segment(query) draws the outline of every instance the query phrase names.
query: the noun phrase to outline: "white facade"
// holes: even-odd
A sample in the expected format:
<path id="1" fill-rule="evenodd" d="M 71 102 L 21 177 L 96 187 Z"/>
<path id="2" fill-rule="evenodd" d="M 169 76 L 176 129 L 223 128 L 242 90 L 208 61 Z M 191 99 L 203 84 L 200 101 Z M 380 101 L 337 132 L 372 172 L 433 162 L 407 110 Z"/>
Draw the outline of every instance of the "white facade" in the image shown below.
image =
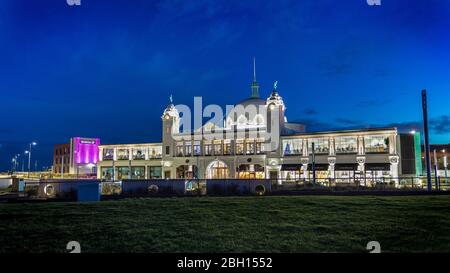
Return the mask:
<path id="1" fill-rule="evenodd" d="M 396 128 L 370 129 L 308 133 L 304 132 L 304 125 L 289 123 L 285 115 L 286 107 L 283 100 L 275 88 L 267 99 L 260 99 L 259 94 L 259 87 L 255 79 L 252 84 L 252 97 L 235 105 L 244 109 L 244 113 L 236 110 L 229 113 L 223 120 L 223 126 L 208 124 L 193 132 L 180 132 L 180 115 L 172 103 L 165 109 L 162 116 L 163 130 L 161 143 L 114 145 L 100 145 L 100 160 L 98 164 L 98 178 L 111 180 L 114 173 L 114 180 L 133 179 L 169 178 L 173 179 L 198 178 L 218 179 L 223 178 L 241 179 L 248 178 L 265 178 L 276 179 L 281 183 L 300 180 L 307 181 L 312 179 L 312 164 L 314 160 L 316 181 L 331 181 L 335 183 L 371 183 L 382 180 L 397 183 L 399 175 L 399 139 Z M 256 108 L 256 112 L 246 113 L 245 109 Z M 314 157 L 312 151 L 313 142 L 315 147 Z M 271 140 L 266 139 L 270 134 Z"/>

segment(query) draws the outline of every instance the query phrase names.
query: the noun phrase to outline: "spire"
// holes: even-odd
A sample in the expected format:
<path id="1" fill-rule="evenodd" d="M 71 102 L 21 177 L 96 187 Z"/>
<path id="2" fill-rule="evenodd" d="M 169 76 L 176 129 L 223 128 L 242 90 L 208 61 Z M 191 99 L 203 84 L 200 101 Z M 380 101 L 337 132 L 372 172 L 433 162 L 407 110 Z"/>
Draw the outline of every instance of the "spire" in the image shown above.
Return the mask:
<path id="1" fill-rule="evenodd" d="M 256 61 L 254 56 L 253 61 L 253 82 L 256 82 Z"/>
<path id="2" fill-rule="evenodd" d="M 259 85 L 257 81 L 256 80 L 256 61 L 254 56 L 253 61 L 253 81 L 251 86 L 252 92 L 251 98 L 259 98 Z"/>

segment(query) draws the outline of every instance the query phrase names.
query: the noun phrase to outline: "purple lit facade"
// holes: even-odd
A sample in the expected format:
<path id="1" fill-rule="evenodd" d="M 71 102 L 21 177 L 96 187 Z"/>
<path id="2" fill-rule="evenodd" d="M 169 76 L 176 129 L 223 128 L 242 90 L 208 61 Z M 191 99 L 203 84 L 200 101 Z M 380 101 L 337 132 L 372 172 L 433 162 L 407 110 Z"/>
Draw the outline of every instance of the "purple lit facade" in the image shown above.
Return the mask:
<path id="1" fill-rule="evenodd" d="M 88 138 L 74 137 L 72 139 L 73 155 L 73 159 L 75 164 L 92 164 L 96 165 L 99 159 L 99 152 L 100 138 Z"/>

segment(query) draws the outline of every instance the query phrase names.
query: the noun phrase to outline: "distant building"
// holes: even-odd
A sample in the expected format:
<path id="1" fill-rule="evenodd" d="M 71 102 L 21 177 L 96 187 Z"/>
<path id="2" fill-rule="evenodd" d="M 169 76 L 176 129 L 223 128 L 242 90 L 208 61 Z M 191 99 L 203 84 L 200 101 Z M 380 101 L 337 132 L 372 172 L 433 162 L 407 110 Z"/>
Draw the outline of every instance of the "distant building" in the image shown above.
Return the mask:
<path id="1" fill-rule="evenodd" d="M 53 173 L 56 174 L 69 174 L 70 170 L 70 144 L 68 143 L 66 144 L 60 144 L 54 145 L 53 167 Z"/>
<path id="2" fill-rule="evenodd" d="M 435 175 L 434 171 L 435 167 L 435 162 L 437 162 L 438 171 L 438 175 L 442 177 L 449 176 L 449 174 L 448 170 L 449 164 L 448 160 L 450 155 L 450 143 L 448 144 L 434 144 L 430 145 L 430 159 L 431 165 L 432 175 Z M 424 167 L 425 165 L 425 154 L 424 147 L 422 147 L 422 163 Z M 435 161 L 434 152 L 435 150 L 436 152 L 436 157 L 437 161 Z M 423 174 L 426 175 L 426 168 L 424 168 Z"/>
<path id="3" fill-rule="evenodd" d="M 60 175 L 64 174 L 82 176 L 95 176 L 97 173 L 97 165 L 99 157 L 99 151 L 100 139 L 96 138 L 87 138 L 75 137 L 70 139 L 69 143 L 65 144 L 59 144 L 54 146 L 53 173 Z"/>

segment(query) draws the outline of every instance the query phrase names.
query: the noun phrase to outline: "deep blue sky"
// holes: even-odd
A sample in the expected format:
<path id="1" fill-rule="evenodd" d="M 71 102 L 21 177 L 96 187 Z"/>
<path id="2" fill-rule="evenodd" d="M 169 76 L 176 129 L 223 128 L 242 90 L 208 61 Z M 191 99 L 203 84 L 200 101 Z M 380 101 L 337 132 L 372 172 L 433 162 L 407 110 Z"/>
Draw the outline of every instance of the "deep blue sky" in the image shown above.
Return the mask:
<path id="1" fill-rule="evenodd" d="M 405 130 L 417 126 L 421 119 L 420 89 L 429 89 L 431 136 L 432 143 L 450 143 L 450 0 L 383 0 L 380 7 L 367 6 L 366 0 L 294 0 L 290 1 L 234 0 L 178 0 L 174 1 L 82 0 L 79 7 L 69 7 L 64 0 L 2 0 L 0 6 L 0 170 L 9 168 L 12 155 L 24 151 L 31 140 L 39 141 L 34 158 L 39 160 L 39 166 L 51 164 L 53 144 L 67 142 L 71 136 L 101 137 L 103 143 L 159 141 L 161 136 L 160 116 L 168 101 L 168 96 L 173 92 L 175 103 L 192 104 L 193 96 L 203 96 L 204 103 L 232 104 L 250 95 L 253 55 L 257 61 L 257 74 L 262 96 L 267 97 L 275 80 L 279 81 L 278 88 L 286 103 L 288 120 L 305 122 L 309 131 L 348 127 L 398 126 Z"/>

